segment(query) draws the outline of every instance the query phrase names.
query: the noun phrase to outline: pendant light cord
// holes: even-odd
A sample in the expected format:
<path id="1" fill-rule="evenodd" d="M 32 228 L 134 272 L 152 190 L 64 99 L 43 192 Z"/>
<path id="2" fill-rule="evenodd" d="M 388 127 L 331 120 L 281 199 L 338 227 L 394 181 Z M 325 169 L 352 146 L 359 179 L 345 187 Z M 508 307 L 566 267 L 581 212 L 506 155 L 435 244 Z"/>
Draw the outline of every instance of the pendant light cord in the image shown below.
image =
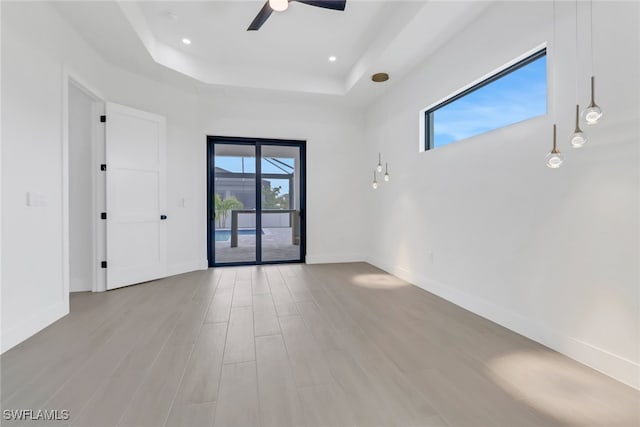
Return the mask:
<path id="1" fill-rule="evenodd" d="M 575 88 L 576 104 L 578 104 L 578 91 L 579 65 L 579 46 L 578 42 L 579 38 L 578 23 L 579 19 L 578 18 L 578 0 L 576 0 L 575 3 L 575 79 L 574 77 L 575 83 Z"/>
<path id="2" fill-rule="evenodd" d="M 590 42 L 591 64 L 591 75 L 593 76 L 595 72 L 594 67 L 594 58 L 593 37 L 593 0 L 590 0 Z"/>
<path id="3" fill-rule="evenodd" d="M 552 22 L 553 26 L 552 35 L 553 51 L 554 55 L 553 56 L 553 102 L 554 122 L 558 121 L 557 120 L 557 97 L 558 77 L 557 68 L 558 66 L 557 61 L 559 57 L 556 42 L 556 0 L 553 0 L 552 5 Z"/>

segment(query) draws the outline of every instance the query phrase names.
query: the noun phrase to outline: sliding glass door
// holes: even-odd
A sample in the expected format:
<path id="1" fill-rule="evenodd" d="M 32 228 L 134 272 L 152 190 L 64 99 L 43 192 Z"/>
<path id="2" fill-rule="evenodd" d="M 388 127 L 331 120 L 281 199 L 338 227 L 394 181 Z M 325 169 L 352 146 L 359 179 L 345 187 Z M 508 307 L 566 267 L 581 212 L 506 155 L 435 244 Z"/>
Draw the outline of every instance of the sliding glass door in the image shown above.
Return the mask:
<path id="1" fill-rule="evenodd" d="M 208 137 L 208 200 L 209 206 L 208 246 L 209 266 L 236 265 L 293 262 L 304 262 L 305 252 L 305 224 L 304 219 L 305 196 L 304 187 L 305 159 L 304 142 L 257 139 L 218 137 Z"/>
<path id="2" fill-rule="evenodd" d="M 301 235 L 300 218 L 301 214 L 300 157 L 301 148 L 297 146 L 289 146 L 261 144 L 261 187 L 262 191 L 261 216 L 262 235 L 261 258 L 263 262 L 301 260 Z"/>

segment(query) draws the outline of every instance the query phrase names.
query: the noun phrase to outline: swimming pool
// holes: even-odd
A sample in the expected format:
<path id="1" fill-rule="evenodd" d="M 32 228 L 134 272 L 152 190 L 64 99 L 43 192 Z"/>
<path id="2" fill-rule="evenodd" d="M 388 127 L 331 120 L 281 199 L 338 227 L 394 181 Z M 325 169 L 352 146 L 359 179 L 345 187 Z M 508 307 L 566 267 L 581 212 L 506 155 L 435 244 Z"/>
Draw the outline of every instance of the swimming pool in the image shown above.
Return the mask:
<path id="1" fill-rule="evenodd" d="M 216 229 L 215 232 L 215 242 L 222 241 L 229 241 L 231 236 L 231 230 L 225 229 Z M 251 235 L 255 236 L 255 229 L 238 229 L 238 235 Z"/>

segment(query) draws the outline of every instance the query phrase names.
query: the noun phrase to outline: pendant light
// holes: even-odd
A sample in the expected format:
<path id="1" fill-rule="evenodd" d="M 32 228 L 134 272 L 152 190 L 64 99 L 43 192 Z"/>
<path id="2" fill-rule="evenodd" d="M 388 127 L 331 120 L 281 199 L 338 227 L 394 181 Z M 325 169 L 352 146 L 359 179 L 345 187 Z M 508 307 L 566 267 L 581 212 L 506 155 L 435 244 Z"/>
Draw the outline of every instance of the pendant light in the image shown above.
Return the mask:
<path id="1" fill-rule="evenodd" d="M 603 114 L 601 109 L 595 102 L 595 88 L 594 65 L 593 29 L 593 0 L 590 0 L 590 44 L 591 66 L 591 77 L 590 81 L 591 93 L 590 105 L 584 110 L 584 117 L 588 125 L 594 125 L 598 123 Z"/>
<path id="2" fill-rule="evenodd" d="M 588 140 L 586 134 L 580 129 L 579 124 L 579 105 L 576 105 L 575 124 L 575 129 L 570 138 L 571 145 L 575 148 L 579 148 L 583 146 Z"/>
<path id="3" fill-rule="evenodd" d="M 553 146 L 551 151 L 545 156 L 546 164 L 549 168 L 555 169 L 558 168 L 563 164 L 564 158 L 560 151 L 558 150 L 556 140 L 556 125 L 554 122 L 553 127 Z"/>
<path id="4" fill-rule="evenodd" d="M 372 187 L 374 190 L 378 188 L 378 185 L 376 177 L 376 170 L 374 170 L 373 175 L 373 180 Z"/>
<path id="5" fill-rule="evenodd" d="M 595 103 L 594 96 L 595 77 L 591 75 L 591 100 L 589 105 L 584 113 L 584 117 L 588 125 L 593 125 L 597 124 L 603 113 L 600 107 Z"/>
<path id="6" fill-rule="evenodd" d="M 553 107 L 554 117 L 557 117 L 557 89 L 556 87 L 558 79 L 556 56 L 557 52 L 556 39 L 556 0 L 553 0 L 553 27 L 552 29 L 553 51 Z M 553 144 L 552 149 L 545 157 L 546 166 L 553 169 L 559 168 L 562 164 L 564 159 L 557 147 L 556 130 L 556 125 L 554 122 L 553 127 Z"/>
<path id="7" fill-rule="evenodd" d="M 390 176 L 388 172 L 388 163 L 385 163 L 385 168 L 384 181 L 388 182 L 390 180 Z"/>
<path id="8" fill-rule="evenodd" d="M 377 172 L 382 172 L 381 155 L 381 153 L 379 153 L 379 160 L 376 168 Z"/>
<path id="9" fill-rule="evenodd" d="M 268 2 L 270 7 L 274 10 L 274 11 L 279 12 L 285 11 L 288 7 L 288 0 L 269 0 Z"/>
<path id="10" fill-rule="evenodd" d="M 575 124 L 575 130 L 570 136 L 570 142 L 573 147 L 576 148 L 582 147 L 588 140 L 586 134 L 580 129 L 579 120 L 579 105 L 576 103 Z M 578 0 L 576 0 L 575 3 L 575 83 L 576 101 L 578 97 L 578 87 L 579 63 L 578 26 Z"/>

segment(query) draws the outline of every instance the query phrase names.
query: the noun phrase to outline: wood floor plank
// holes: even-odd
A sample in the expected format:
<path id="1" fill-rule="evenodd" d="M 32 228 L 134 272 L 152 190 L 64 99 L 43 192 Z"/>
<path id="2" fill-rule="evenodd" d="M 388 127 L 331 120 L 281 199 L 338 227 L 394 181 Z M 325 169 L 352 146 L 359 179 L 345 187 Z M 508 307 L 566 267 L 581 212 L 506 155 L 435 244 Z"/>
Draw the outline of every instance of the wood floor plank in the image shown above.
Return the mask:
<path id="1" fill-rule="evenodd" d="M 349 407 L 346 396 L 341 388 L 335 384 L 327 384 L 303 387 L 298 389 L 303 409 L 305 420 L 305 424 L 310 427 L 341 426 L 350 426 L 357 425 L 352 411 Z"/>
<path id="2" fill-rule="evenodd" d="M 253 273 L 253 270 L 256 268 L 252 266 L 246 266 L 244 267 L 238 267 L 236 270 L 236 283 L 240 281 L 241 282 L 251 282 Z"/>
<path id="3" fill-rule="evenodd" d="M 280 326 L 275 311 L 263 310 L 255 311 L 253 315 L 254 317 L 254 333 L 256 337 L 263 336 L 271 335 L 280 334 Z"/>
<path id="4" fill-rule="evenodd" d="M 229 319 L 233 295 L 233 287 L 229 288 L 229 287 L 224 288 L 219 284 L 210 305 L 207 313 L 205 322 L 210 323 L 227 323 Z"/>
<path id="5" fill-rule="evenodd" d="M 252 292 L 251 283 L 250 279 L 248 280 L 236 280 L 233 294 L 232 303 L 232 307 L 243 307 L 252 306 Z"/>
<path id="6" fill-rule="evenodd" d="M 290 361 L 294 378 L 298 387 L 333 383 L 333 378 L 323 352 L 313 338 L 310 331 L 306 326 L 300 316 L 279 317 L 280 325 L 286 348 Z"/>
<path id="7" fill-rule="evenodd" d="M 258 385 L 260 404 L 260 420 L 263 427 L 276 427 L 299 426 L 304 425 L 304 418 L 297 390 L 282 337 L 277 335 L 256 338 Z"/>
<path id="8" fill-rule="evenodd" d="M 255 350 L 253 322 L 253 312 L 251 307 L 232 308 L 229 322 L 226 343 L 224 351 L 224 364 L 237 363 L 251 361 L 255 361 Z"/>
<path id="9" fill-rule="evenodd" d="M 276 310 L 278 316 L 286 316 L 298 314 L 294 301 L 278 268 L 273 266 L 271 269 L 265 270 L 269 282 L 269 286 Z"/>
<path id="10" fill-rule="evenodd" d="M 323 351 L 344 349 L 343 340 L 341 340 L 337 330 L 325 315 L 319 308 L 315 302 L 311 301 L 304 301 L 296 304 L 298 310 L 314 338 Z"/>
<path id="11" fill-rule="evenodd" d="M 274 304 L 270 293 L 266 294 L 253 295 L 254 327 L 254 332 L 256 337 L 259 336 L 271 335 L 280 333 L 280 327 L 278 321 Z"/>
<path id="12" fill-rule="evenodd" d="M 293 300 L 297 302 L 302 301 L 312 301 L 313 299 L 310 287 L 303 277 L 297 274 L 295 270 L 288 269 L 289 274 L 285 276 L 283 273 L 283 278 L 288 289 L 291 295 Z M 281 266 L 281 271 L 283 268 Z"/>
<path id="13" fill-rule="evenodd" d="M 254 296 L 259 295 L 270 294 L 270 290 L 268 280 L 264 271 L 263 267 L 257 265 L 252 271 L 251 281 L 252 283 L 252 292 Z"/>
<path id="14" fill-rule="evenodd" d="M 218 405 L 218 410 L 216 413 L 214 425 L 220 427 L 231 427 L 258 426 L 260 413 L 259 408 L 256 366 L 256 362 L 243 362 L 245 363 L 229 364 L 223 366 Z"/>
<path id="15" fill-rule="evenodd" d="M 275 306 L 272 298 L 270 294 L 262 294 L 258 295 L 254 295 L 252 299 L 253 303 L 253 308 L 254 312 L 257 311 L 270 311 L 275 313 Z"/>
<path id="16" fill-rule="evenodd" d="M 164 425 L 166 421 L 188 361 L 194 346 L 192 343 L 166 344 L 133 396 L 117 425 L 123 427 L 140 427 L 144 426 L 155 427 Z"/>
<path id="17" fill-rule="evenodd" d="M 218 282 L 218 289 L 233 289 L 235 285 L 237 270 L 233 268 L 226 268 L 222 270 L 220 278 Z"/>
<path id="18" fill-rule="evenodd" d="M 384 398 L 372 382 L 369 374 L 362 369 L 354 359 L 347 352 L 340 350 L 333 350 L 327 353 L 329 365 L 336 382 L 345 393 L 345 397 L 351 409 L 356 420 L 355 424 L 363 426 L 376 425 L 386 426 L 395 425 L 393 417 L 390 413 Z"/>
<path id="19" fill-rule="evenodd" d="M 211 427 L 216 411 L 216 402 L 206 402 L 208 403 L 192 404 L 182 404 L 174 405 L 171 410 L 164 427 Z"/>
<path id="20" fill-rule="evenodd" d="M 176 399 L 176 403 L 187 404 L 196 404 L 216 401 L 218 396 L 218 390 L 223 359 L 227 329 L 227 324 L 221 323 L 204 324 L 201 329 L 180 385 Z"/>

